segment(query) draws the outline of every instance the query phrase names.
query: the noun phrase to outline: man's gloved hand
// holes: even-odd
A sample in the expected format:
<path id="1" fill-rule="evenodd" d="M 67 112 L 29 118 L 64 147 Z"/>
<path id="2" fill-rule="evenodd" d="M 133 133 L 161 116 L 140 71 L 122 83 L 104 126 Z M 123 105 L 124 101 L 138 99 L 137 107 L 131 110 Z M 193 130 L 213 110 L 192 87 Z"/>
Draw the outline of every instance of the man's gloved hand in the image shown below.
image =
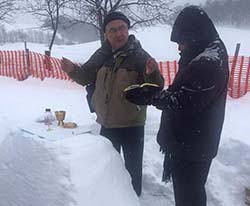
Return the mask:
<path id="1" fill-rule="evenodd" d="M 151 97 L 147 95 L 144 95 L 143 92 L 136 92 L 136 93 L 129 92 L 125 94 L 125 98 L 130 102 L 137 105 L 150 105 L 151 103 Z"/>
<path id="2" fill-rule="evenodd" d="M 152 96 L 151 100 L 151 104 L 157 108 L 158 109 L 162 110 L 171 108 L 172 102 L 173 102 L 172 97 L 173 93 L 166 89 L 167 90 L 162 90 L 161 92 L 157 93 L 156 94 Z"/>
<path id="3" fill-rule="evenodd" d="M 142 86 L 134 86 L 133 88 L 133 84 L 131 87 L 124 91 L 125 98 L 132 103 L 136 104 L 137 105 L 148 105 L 152 104 L 152 99 L 156 94 L 160 92 L 160 90 L 161 90 L 159 86 L 151 84 L 145 84 L 141 87 Z"/>
<path id="4" fill-rule="evenodd" d="M 170 108 L 171 102 L 174 100 L 171 100 L 171 98 L 172 92 L 165 90 L 160 91 L 160 90 L 152 92 L 150 92 L 143 90 L 139 89 L 137 90 L 138 89 L 125 93 L 125 98 L 132 103 L 136 104 L 137 105 L 152 105 L 161 110 L 163 110 L 169 108 Z"/>

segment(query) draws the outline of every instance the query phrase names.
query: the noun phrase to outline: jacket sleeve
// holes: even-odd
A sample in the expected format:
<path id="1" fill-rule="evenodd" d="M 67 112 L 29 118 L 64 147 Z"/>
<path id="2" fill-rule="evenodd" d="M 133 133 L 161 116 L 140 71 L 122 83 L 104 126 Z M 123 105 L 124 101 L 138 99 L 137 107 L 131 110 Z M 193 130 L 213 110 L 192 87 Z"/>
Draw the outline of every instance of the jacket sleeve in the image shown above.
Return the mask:
<path id="1" fill-rule="evenodd" d="M 71 72 L 68 74 L 73 80 L 79 84 L 84 86 L 91 83 L 94 83 L 96 79 L 96 75 L 97 71 L 101 66 L 103 64 L 104 60 L 103 61 L 104 55 L 103 56 L 102 53 L 101 49 L 98 49 L 90 58 L 87 62 L 80 66 L 76 65 L 75 66 L 75 71 Z"/>
<path id="2" fill-rule="evenodd" d="M 190 68 L 184 68 L 188 70 L 186 75 L 183 79 L 180 86 L 174 89 L 171 85 L 170 88 L 161 92 L 153 101 L 152 104 L 156 106 L 157 108 L 162 110 L 169 109 L 181 111 L 180 110 L 200 111 L 206 107 L 224 90 L 227 85 L 227 78 L 222 69 L 220 65 L 220 61 L 217 62 L 202 60 L 198 63 L 191 63 Z"/>

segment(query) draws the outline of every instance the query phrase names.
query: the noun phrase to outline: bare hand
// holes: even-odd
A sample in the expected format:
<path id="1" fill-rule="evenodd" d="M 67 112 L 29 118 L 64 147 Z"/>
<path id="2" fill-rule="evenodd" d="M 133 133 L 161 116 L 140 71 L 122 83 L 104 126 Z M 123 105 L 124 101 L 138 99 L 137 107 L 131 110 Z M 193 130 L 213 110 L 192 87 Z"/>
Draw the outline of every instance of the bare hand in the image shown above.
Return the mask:
<path id="1" fill-rule="evenodd" d="M 150 74 L 156 70 L 158 70 L 158 64 L 155 59 L 150 57 L 150 59 L 149 57 L 146 63 L 146 74 Z"/>
<path id="2" fill-rule="evenodd" d="M 74 71 L 75 69 L 74 63 L 73 63 L 68 59 L 63 57 L 61 61 L 61 67 L 64 72 L 68 73 Z"/>

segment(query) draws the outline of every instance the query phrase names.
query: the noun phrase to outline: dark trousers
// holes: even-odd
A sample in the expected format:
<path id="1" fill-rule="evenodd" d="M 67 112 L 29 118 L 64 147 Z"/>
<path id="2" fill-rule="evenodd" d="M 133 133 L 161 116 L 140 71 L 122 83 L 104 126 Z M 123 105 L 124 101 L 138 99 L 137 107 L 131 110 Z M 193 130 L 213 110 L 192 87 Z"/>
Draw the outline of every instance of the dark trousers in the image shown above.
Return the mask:
<path id="1" fill-rule="evenodd" d="M 125 165 L 126 168 L 131 176 L 133 188 L 139 197 L 141 195 L 142 187 L 142 165 L 143 159 L 144 137 L 144 126 L 140 127 L 115 128 L 106 128 L 102 126 L 100 133 L 103 136 L 109 139 L 112 143 L 115 149 L 120 153 L 122 147 L 124 157 Z"/>
<path id="2" fill-rule="evenodd" d="M 206 194 L 205 185 L 209 171 L 212 160 L 204 161 L 192 161 L 180 159 L 173 158 L 171 163 L 172 169 L 172 176 L 174 192 L 176 206 L 206 206 Z"/>

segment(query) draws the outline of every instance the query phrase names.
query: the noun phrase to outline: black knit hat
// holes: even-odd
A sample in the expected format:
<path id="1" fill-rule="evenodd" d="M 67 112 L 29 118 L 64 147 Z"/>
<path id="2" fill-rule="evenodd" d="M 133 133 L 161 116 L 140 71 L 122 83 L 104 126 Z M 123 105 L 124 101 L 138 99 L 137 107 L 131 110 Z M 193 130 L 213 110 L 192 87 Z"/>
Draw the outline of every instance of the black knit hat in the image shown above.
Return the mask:
<path id="1" fill-rule="evenodd" d="M 130 27 L 130 22 L 128 18 L 122 13 L 117 11 L 113 11 L 115 12 L 111 12 L 104 18 L 103 29 L 105 33 L 105 31 L 106 25 L 110 22 L 114 20 L 121 20 L 127 23 L 129 29 Z"/>

